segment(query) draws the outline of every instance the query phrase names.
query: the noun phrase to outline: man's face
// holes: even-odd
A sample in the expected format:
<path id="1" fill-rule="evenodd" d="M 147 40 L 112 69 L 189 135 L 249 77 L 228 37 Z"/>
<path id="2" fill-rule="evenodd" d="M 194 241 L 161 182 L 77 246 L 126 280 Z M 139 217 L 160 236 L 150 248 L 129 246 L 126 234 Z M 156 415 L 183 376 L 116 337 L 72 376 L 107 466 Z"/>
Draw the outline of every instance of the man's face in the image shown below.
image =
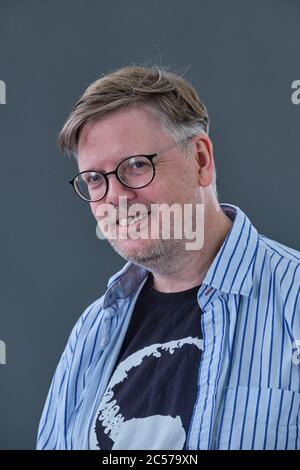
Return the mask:
<path id="1" fill-rule="evenodd" d="M 129 156 L 138 155 L 148 155 L 171 146 L 175 143 L 162 129 L 159 123 L 155 118 L 144 111 L 135 109 L 125 109 L 97 121 L 88 122 L 81 131 L 78 147 L 78 159 L 79 171 L 93 170 L 103 172 L 109 172 L 114 170 L 120 161 Z M 180 204 L 201 202 L 198 181 L 196 159 L 192 155 L 185 159 L 179 146 L 173 146 L 171 149 L 154 158 L 155 170 L 155 177 L 149 185 L 140 189 L 127 188 L 118 181 L 115 175 L 108 176 L 109 188 L 105 198 L 97 202 L 90 202 L 91 209 L 100 227 L 104 220 L 103 213 L 103 204 L 109 205 L 119 211 L 119 197 L 127 197 L 127 207 L 137 203 L 146 205 L 147 211 L 151 211 L 151 204 Z M 151 225 L 155 219 L 150 212 L 147 218 L 128 226 L 116 225 L 116 239 L 107 238 L 113 248 L 124 258 L 153 269 L 174 257 L 182 255 L 184 251 L 184 241 L 172 238 L 168 240 L 162 238 L 160 233 L 159 238 L 151 239 Z M 130 231 L 137 229 L 141 231 L 146 230 L 149 235 L 146 239 L 141 237 L 134 239 L 130 238 Z"/>

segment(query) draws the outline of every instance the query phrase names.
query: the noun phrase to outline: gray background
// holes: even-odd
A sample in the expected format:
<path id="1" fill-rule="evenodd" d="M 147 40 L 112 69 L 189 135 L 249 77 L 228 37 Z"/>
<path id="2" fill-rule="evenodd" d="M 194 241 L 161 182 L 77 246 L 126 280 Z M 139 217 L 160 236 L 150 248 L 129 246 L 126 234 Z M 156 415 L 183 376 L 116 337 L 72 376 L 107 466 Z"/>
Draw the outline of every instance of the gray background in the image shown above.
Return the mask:
<path id="1" fill-rule="evenodd" d="M 211 117 L 211 137 L 214 143 L 220 200 L 238 205 L 246 212 L 259 231 L 272 238 L 300 250 L 299 187 L 299 129 L 300 107 L 291 103 L 291 82 L 299 78 L 300 1 L 250 0 L 211 1 L 193 0 L 25 0 L 0 0 L 0 79 L 7 83 L 7 103 L 0 106 L 1 191 L 0 338 L 7 343 L 7 365 L 0 365 L 0 449 L 34 448 L 38 423 L 52 375 L 72 327 L 84 309 L 104 291 L 108 278 L 125 263 L 105 242 L 96 238 L 95 223 L 87 205 L 77 199 L 67 181 L 77 170 L 72 160 L 59 154 L 56 142 L 57 134 L 75 101 L 90 82 L 107 72 L 128 64 L 167 65 L 190 80 L 206 103 Z"/>

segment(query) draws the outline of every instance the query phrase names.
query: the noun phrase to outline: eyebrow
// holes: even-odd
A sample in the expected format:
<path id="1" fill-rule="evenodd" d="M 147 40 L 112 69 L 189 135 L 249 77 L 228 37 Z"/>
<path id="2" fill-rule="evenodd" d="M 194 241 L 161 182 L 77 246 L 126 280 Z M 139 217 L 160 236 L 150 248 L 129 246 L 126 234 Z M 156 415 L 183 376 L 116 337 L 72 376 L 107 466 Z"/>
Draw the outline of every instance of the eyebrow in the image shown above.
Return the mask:
<path id="1" fill-rule="evenodd" d="M 159 152 L 153 152 L 151 153 L 142 153 L 128 154 L 130 155 L 121 157 L 115 164 L 114 168 L 115 170 L 118 165 L 120 163 L 128 158 L 144 155 L 149 156 L 147 155 L 152 155 Z M 79 173 L 81 173 L 87 171 L 102 173 L 106 173 L 108 172 L 102 169 L 99 169 L 99 167 L 91 167 L 93 168 L 82 170 L 80 170 Z M 112 171 L 114 170 L 109 170 Z"/>

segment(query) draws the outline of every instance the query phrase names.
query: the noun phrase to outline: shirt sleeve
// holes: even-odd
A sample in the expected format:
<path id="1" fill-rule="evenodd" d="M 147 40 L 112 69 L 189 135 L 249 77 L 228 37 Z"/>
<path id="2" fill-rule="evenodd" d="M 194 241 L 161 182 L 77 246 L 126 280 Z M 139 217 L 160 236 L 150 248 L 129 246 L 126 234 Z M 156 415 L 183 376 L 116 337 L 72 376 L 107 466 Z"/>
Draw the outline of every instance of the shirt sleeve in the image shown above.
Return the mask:
<path id="1" fill-rule="evenodd" d="M 81 353 L 84 347 L 86 335 L 90 332 L 90 323 L 94 324 L 93 319 L 98 316 L 101 309 L 102 298 L 98 299 L 85 310 L 73 328 L 66 346 L 63 352 L 54 374 L 41 417 L 38 430 L 37 444 L 36 446 L 37 450 L 65 450 L 68 448 L 67 443 L 67 431 L 73 415 L 76 410 L 77 403 L 76 396 L 74 392 L 74 378 L 77 379 L 78 363 L 81 364 Z"/>
<path id="2" fill-rule="evenodd" d="M 39 426 L 37 441 L 37 450 L 44 450 L 65 449 L 64 443 L 65 427 L 63 416 L 62 416 L 66 394 L 66 390 L 67 380 L 69 372 L 69 368 L 66 357 L 66 350 L 65 350 L 56 369 L 44 407 Z"/>

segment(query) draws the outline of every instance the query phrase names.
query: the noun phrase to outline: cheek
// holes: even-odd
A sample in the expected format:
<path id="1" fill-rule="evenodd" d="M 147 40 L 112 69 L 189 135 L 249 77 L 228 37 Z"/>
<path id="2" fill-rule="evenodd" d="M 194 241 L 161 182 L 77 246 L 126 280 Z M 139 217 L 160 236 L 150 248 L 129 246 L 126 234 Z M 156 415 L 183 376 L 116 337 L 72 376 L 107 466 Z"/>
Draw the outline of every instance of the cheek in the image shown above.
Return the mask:
<path id="1" fill-rule="evenodd" d="M 95 218 L 97 223 L 101 223 L 105 222 L 109 219 L 114 220 L 117 216 L 117 207 L 112 206 L 112 205 L 107 203 L 93 202 L 94 203 L 90 203 L 90 208 L 94 217 Z"/>
<path id="2" fill-rule="evenodd" d="M 91 202 L 90 204 L 90 208 L 95 218 L 97 219 L 96 211 L 97 211 L 98 204 L 95 202 Z"/>

